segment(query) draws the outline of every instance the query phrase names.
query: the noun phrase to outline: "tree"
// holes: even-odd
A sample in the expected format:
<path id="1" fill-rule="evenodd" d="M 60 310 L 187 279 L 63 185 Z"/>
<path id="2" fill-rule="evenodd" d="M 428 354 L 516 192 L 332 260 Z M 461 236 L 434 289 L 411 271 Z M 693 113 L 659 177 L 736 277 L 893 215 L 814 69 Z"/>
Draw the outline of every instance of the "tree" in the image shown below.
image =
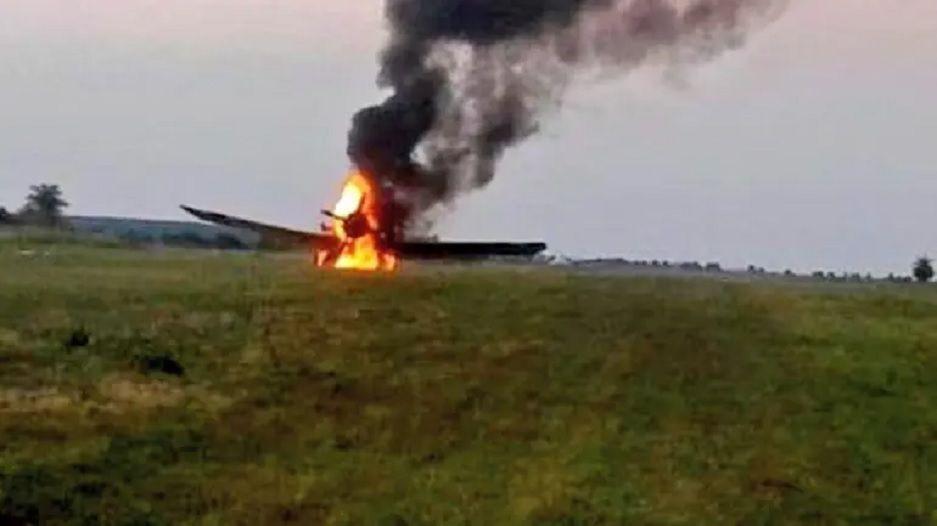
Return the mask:
<path id="1" fill-rule="evenodd" d="M 913 269 L 913 275 L 918 282 L 925 283 L 934 278 L 935 271 L 932 265 L 932 260 L 926 256 L 922 256 L 916 260 Z"/>
<path id="2" fill-rule="evenodd" d="M 26 203 L 19 213 L 24 222 L 44 226 L 60 226 L 63 222 L 63 210 L 70 205 L 62 198 L 62 191 L 58 185 L 41 184 L 30 186 L 30 192 L 26 199 Z"/>
<path id="3" fill-rule="evenodd" d="M 5 207 L 0 207 L 0 225 L 5 224 L 9 224 L 13 222 L 13 216 L 8 211 Z"/>

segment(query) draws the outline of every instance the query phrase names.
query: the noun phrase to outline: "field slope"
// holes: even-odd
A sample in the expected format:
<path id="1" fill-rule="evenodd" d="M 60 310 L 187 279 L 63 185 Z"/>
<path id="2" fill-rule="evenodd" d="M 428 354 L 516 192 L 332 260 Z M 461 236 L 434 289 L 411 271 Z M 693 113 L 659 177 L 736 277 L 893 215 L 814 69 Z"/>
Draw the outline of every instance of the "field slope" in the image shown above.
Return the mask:
<path id="1" fill-rule="evenodd" d="M 317 272 L 299 257 L 139 251 L 0 242 L 0 524 L 584 524 L 937 524 L 937 293 L 926 287 L 747 284 L 704 280 L 599 278 L 548 270 L 411 267 L 394 276 Z"/>

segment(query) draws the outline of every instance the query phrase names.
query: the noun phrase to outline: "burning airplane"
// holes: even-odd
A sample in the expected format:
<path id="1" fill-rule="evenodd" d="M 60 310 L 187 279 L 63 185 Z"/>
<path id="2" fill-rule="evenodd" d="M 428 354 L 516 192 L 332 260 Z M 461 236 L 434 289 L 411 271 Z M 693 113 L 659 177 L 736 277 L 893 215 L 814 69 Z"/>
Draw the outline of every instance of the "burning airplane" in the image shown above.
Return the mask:
<path id="1" fill-rule="evenodd" d="M 545 249 L 544 244 L 464 244 L 408 242 L 408 234 L 427 231 L 436 212 L 466 192 L 483 188 L 494 179 L 498 163 L 508 149 L 538 132 L 542 116 L 559 106 L 576 72 L 624 73 L 651 63 L 671 77 L 679 76 L 685 66 L 701 62 L 742 46 L 750 30 L 777 16 L 788 0 L 385 0 L 385 12 L 391 39 L 382 53 L 378 85 L 391 93 L 382 103 L 360 110 L 353 118 L 347 151 L 354 167 L 337 204 L 326 213 L 332 219 L 328 233 L 291 233 L 312 242 L 319 265 L 343 268 L 393 269 L 401 257 L 444 256 L 533 255 Z M 239 223 L 286 234 L 287 230 L 187 208 L 194 215 L 224 224 Z"/>
<path id="2" fill-rule="evenodd" d="M 332 209 L 321 212 L 331 220 L 331 225 L 317 233 L 296 230 L 182 205 L 183 210 L 199 219 L 219 225 L 256 232 L 270 244 L 286 248 L 307 248 L 312 250 L 316 264 L 321 267 L 374 271 L 390 271 L 396 268 L 401 258 L 431 260 L 476 260 L 497 257 L 531 258 L 546 250 L 547 244 L 540 242 L 519 243 L 507 242 L 446 242 L 405 239 L 398 219 L 393 216 L 393 209 L 381 201 L 379 191 L 372 180 L 359 170 L 353 170 L 346 180 L 340 198 Z"/>
<path id="3" fill-rule="evenodd" d="M 319 267 L 329 266 L 340 269 L 379 270 L 394 270 L 397 264 L 398 257 L 390 246 L 394 239 L 392 226 L 381 208 L 378 193 L 373 183 L 365 174 L 355 169 L 349 176 L 344 186 L 339 200 L 332 211 L 322 210 L 324 214 L 333 220 L 331 229 L 336 240 L 334 247 L 316 249 L 316 262 Z"/>

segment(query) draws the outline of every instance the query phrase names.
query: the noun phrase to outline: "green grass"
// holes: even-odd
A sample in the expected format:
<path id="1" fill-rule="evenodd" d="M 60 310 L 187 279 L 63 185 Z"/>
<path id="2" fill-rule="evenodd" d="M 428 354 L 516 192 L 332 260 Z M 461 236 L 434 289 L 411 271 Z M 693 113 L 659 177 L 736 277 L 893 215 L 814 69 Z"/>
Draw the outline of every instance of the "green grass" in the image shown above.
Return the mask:
<path id="1" fill-rule="evenodd" d="M 937 292 L 927 287 L 749 284 L 699 280 L 591 277 L 557 271 L 412 266 L 393 276 L 318 272 L 300 257 L 139 251 L 47 244 L 31 252 L 20 241 L 0 241 L 0 522 L 21 519 L 43 524 L 524 524 L 551 525 L 644 524 L 863 524 L 923 525 L 937 523 Z M 140 366 L 152 356 L 171 356 L 185 368 L 184 376 L 163 375 Z M 87 346 L 66 345 L 74 334 L 91 335 Z"/>

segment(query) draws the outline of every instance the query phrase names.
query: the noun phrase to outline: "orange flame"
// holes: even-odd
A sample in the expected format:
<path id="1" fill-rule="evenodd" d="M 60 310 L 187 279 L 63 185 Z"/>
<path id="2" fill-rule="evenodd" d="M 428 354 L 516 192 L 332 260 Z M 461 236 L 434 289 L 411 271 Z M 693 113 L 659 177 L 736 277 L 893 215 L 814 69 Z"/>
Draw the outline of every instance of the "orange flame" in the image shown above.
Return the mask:
<path id="1" fill-rule="evenodd" d="M 390 271 L 396 268 L 397 258 L 381 246 L 381 217 L 377 192 L 372 183 L 362 172 L 354 169 L 348 177 L 339 200 L 333 208 L 332 232 L 339 241 L 339 246 L 333 250 L 319 250 L 316 255 L 316 261 L 318 266 L 331 266 L 335 268 L 374 271 L 381 270 Z"/>

